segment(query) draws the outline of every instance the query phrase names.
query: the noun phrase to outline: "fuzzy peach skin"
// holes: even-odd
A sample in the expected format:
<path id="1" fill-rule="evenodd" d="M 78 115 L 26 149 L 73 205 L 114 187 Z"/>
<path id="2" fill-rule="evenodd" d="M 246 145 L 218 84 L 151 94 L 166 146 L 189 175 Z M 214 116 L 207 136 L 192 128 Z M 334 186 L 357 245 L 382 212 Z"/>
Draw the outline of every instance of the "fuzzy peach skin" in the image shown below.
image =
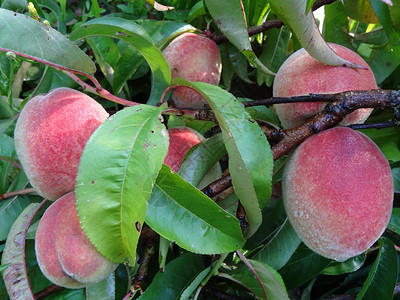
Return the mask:
<path id="1" fill-rule="evenodd" d="M 311 249 L 321 255 L 339 261 L 344 261 L 365 251 L 379 238 L 387 226 L 391 215 L 393 200 L 393 183 L 390 166 L 379 148 L 365 135 L 346 127 L 336 127 L 324 131 L 309 138 L 297 147 L 288 159 L 282 179 L 283 200 L 288 217 L 292 225 L 305 244 Z"/>
<path id="2" fill-rule="evenodd" d="M 71 204 L 69 197 L 62 197 L 56 201 L 46 210 L 41 219 L 38 226 L 35 239 L 35 249 L 37 261 L 40 268 L 45 277 L 54 283 L 60 286 L 72 289 L 84 287 L 84 284 L 79 282 L 66 274 L 63 270 L 59 262 L 56 247 L 56 234 L 55 230 L 56 224 L 60 210 L 64 207 Z"/>
<path id="3" fill-rule="evenodd" d="M 278 71 L 273 84 L 273 97 L 288 97 L 312 94 L 337 93 L 352 90 L 369 90 L 378 88 L 372 71 L 366 62 L 355 52 L 347 48 L 337 44 L 329 43 L 330 47 L 339 55 L 345 59 L 365 67 L 367 69 L 355 69 L 346 67 L 330 66 L 322 64 L 310 56 L 303 48 L 297 51 L 288 58 L 283 64 Z M 275 105 L 276 112 L 282 124 L 286 128 L 292 128 L 300 125 L 323 109 L 325 103 L 317 102 L 280 104 Z M 346 125 L 365 122 L 373 109 L 359 109 L 347 116 L 341 123 L 341 125 Z"/>
<path id="4" fill-rule="evenodd" d="M 172 78 L 181 77 L 189 81 L 202 82 L 218 85 L 220 80 L 222 64 L 218 47 L 214 41 L 204 36 L 192 33 L 184 33 L 175 39 L 163 50 L 163 54 L 170 67 Z M 171 97 L 173 106 L 180 108 L 202 108 L 207 104 L 199 93 L 189 88 L 182 87 L 172 91 Z"/>
<path id="5" fill-rule="evenodd" d="M 72 289 L 84 287 L 98 282 L 108 277 L 116 268 L 117 264 L 112 263 L 102 256 L 90 242 L 81 228 L 76 209 L 76 201 L 74 192 L 70 192 L 55 201 L 46 211 L 40 220 L 35 239 L 35 247 L 37 260 L 42 273 L 51 281 L 57 285 Z"/>
<path id="6" fill-rule="evenodd" d="M 164 164 L 170 167 L 172 171 L 177 172 L 187 152 L 193 147 L 199 143 L 204 139 L 201 134 L 194 130 L 188 127 L 175 127 L 168 130 L 169 136 L 169 146 L 167 155 L 164 161 Z"/>
<path id="7" fill-rule="evenodd" d="M 102 106 L 90 97 L 76 90 L 62 87 L 53 90 L 46 94 L 39 95 L 31 99 L 22 110 L 17 122 L 14 134 L 17 155 L 31 184 L 41 196 L 50 200 L 54 200 L 73 190 L 80 158 L 84 147 L 88 139 L 93 132 L 109 115 Z"/>
<path id="8" fill-rule="evenodd" d="M 74 192 L 70 192 L 61 198 L 67 198 L 66 203 L 60 210 L 56 223 L 55 234 L 56 232 L 56 238 L 55 242 L 58 259 L 63 271 L 72 278 L 86 285 L 90 285 L 98 282 L 106 278 L 115 270 L 118 265 L 107 260 L 94 246 L 89 240 L 82 229 L 80 223 L 76 207 L 76 201 Z"/>

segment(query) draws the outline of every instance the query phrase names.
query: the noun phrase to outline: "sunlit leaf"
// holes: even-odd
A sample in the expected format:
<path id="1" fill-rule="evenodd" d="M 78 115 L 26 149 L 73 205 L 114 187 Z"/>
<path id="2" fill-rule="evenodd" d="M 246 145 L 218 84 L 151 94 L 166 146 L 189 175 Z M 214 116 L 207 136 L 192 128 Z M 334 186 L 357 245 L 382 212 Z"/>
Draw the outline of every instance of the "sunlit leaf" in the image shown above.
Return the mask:
<path id="1" fill-rule="evenodd" d="M 48 64 L 60 69 L 77 71 L 85 73 L 92 74 L 96 71 L 95 65 L 87 55 L 77 46 L 66 37 L 56 30 L 28 16 L 0 8 L 0 50 L 13 52 L 18 55 Z"/>
<path id="2" fill-rule="evenodd" d="M 139 235 L 145 219 L 147 203 L 157 175 L 165 158 L 168 148 L 168 135 L 164 127 L 159 120 L 161 108 L 145 105 L 132 106 L 118 112 L 99 126 L 85 146 L 78 171 L 76 186 L 77 207 L 82 227 L 91 241 L 105 257 L 114 262 L 122 262 L 128 258 L 132 264 L 135 260 L 136 247 Z"/>

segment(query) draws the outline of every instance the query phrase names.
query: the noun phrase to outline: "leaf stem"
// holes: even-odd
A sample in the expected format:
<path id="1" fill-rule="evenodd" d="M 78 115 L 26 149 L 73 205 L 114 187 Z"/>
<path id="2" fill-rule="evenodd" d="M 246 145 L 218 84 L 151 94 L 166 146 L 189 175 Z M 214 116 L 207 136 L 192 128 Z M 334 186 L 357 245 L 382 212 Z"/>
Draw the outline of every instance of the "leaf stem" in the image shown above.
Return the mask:
<path id="1" fill-rule="evenodd" d="M 116 96 L 112 94 L 101 86 L 99 82 L 93 77 L 88 74 L 79 72 L 76 72 L 77 74 L 82 75 L 89 79 L 95 86 L 96 87 L 93 87 L 81 79 L 74 73 L 73 72 L 64 70 L 64 72 L 80 85 L 86 90 L 103 98 L 114 102 L 125 106 L 130 106 L 139 105 L 140 103 L 135 102 L 124 99 Z"/>
<path id="2" fill-rule="evenodd" d="M 213 267 L 206 277 L 203 279 L 200 285 L 201 287 L 205 286 L 212 276 L 218 274 L 218 270 L 224 261 L 227 257 L 229 253 L 225 253 L 221 254 L 220 258 L 215 262 Z"/>
<path id="3" fill-rule="evenodd" d="M 268 300 L 267 292 L 266 291 L 260 277 L 259 276 L 250 263 L 239 249 L 236 251 L 239 257 L 255 276 L 260 285 L 262 289 L 266 300 Z"/>
<path id="4" fill-rule="evenodd" d="M 8 192 L 1 195 L 0 196 L 0 201 L 4 200 L 11 197 L 21 195 L 30 194 L 35 192 L 35 189 L 33 188 L 25 188 L 27 189 L 23 189 L 16 191 Z"/>

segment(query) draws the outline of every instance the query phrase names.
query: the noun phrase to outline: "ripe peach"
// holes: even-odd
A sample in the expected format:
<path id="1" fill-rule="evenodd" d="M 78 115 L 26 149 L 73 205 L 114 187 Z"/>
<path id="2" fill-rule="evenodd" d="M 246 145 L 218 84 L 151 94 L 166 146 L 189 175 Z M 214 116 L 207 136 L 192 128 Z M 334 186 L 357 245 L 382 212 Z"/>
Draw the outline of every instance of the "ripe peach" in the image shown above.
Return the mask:
<path id="1" fill-rule="evenodd" d="M 312 93 L 317 94 L 342 92 L 352 90 L 365 90 L 376 89 L 377 86 L 373 72 L 368 65 L 358 54 L 351 50 L 340 45 L 329 43 L 330 47 L 339 55 L 344 58 L 359 65 L 363 66 L 367 69 L 357 69 L 345 67 L 331 66 L 325 65 L 312 58 L 303 48 L 297 51 L 289 57 L 279 69 L 275 78 L 273 86 L 273 97 L 288 97 L 306 95 Z M 322 110 L 326 103 L 317 102 L 299 103 L 291 103 L 275 105 L 276 112 L 282 124 L 286 128 L 291 128 L 302 124 L 308 119 Z M 347 116 L 341 123 L 341 125 L 347 125 L 357 123 L 363 123 L 368 117 L 373 109 L 359 109 Z"/>
<path id="2" fill-rule="evenodd" d="M 219 49 L 215 42 L 206 37 L 192 33 L 184 33 L 175 39 L 163 50 L 163 54 L 170 67 L 172 78 L 181 77 L 189 81 L 198 81 L 218 85 L 220 80 L 221 70 L 221 61 Z M 207 104 L 200 94 L 189 88 L 181 87 L 172 91 L 171 96 L 171 101 L 174 106 L 180 108 L 202 108 Z"/>
<path id="3" fill-rule="evenodd" d="M 107 278 L 115 269 L 118 265 L 109 261 L 97 251 L 86 236 L 81 227 L 76 209 L 76 201 L 74 192 L 70 192 L 57 200 L 48 208 L 42 217 L 37 230 L 35 241 L 35 246 L 37 261 L 42 272 L 46 277 L 57 285 L 69 288 L 79 288 L 93 284 Z"/>
<path id="4" fill-rule="evenodd" d="M 296 148 L 287 161 L 282 180 L 283 200 L 288 217 L 292 225 L 305 244 L 314 251 L 324 256 L 339 261 L 343 261 L 364 252 L 378 239 L 385 229 L 390 219 L 393 201 L 393 183 L 390 166 L 379 148 L 365 135 L 346 127 L 336 127 L 322 132 L 311 137 L 306 140 Z"/>
<path id="5" fill-rule="evenodd" d="M 90 97 L 78 91 L 65 87 L 55 89 L 44 95 L 39 95 L 31 99 L 22 110 L 17 122 L 14 134 L 16 150 L 21 163 L 32 186 L 44 197 L 50 200 L 54 200 L 74 189 L 75 181 L 80 158 L 84 147 L 88 139 L 93 132 L 109 115 L 102 106 Z"/>
<path id="6" fill-rule="evenodd" d="M 202 135 L 196 131 L 188 127 L 175 127 L 168 130 L 169 136 L 169 147 L 167 155 L 164 161 L 164 164 L 170 167 L 172 171 L 177 172 L 185 156 L 190 149 L 194 146 L 201 142 L 203 139 Z"/>
<path id="7" fill-rule="evenodd" d="M 42 273 L 51 281 L 61 286 L 68 288 L 80 288 L 85 285 L 81 283 L 69 276 L 63 271 L 59 262 L 55 244 L 56 236 L 55 228 L 59 213 L 62 208 L 69 204 L 69 197 L 62 197 L 56 201 L 46 210 L 41 219 L 38 226 L 35 239 L 35 247 L 37 260 Z"/>

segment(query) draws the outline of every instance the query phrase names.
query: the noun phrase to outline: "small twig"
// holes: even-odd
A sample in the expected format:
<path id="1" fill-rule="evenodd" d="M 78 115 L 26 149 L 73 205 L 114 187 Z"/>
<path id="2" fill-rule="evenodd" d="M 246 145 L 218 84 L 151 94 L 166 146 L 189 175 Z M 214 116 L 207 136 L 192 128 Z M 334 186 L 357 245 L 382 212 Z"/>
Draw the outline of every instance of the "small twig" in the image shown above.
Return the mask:
<path id="1" fill-rule="evenodd" d="M 220 193 L 226 189 L 232 186 L 232 184 L 230 176 L 226 176 L 213 182 L 204 188 L 202 190 L 203 193 L 211 198 L 212 198 Z"/>
<path id="2" fill-rule="evenodd" d="M 131 299 L 136 293 L 138 291 L 142 291 L 143 282 L 147 275 L 149 264 L 151 258 L 155 253 L 155 245 L 157 241 L 158 234 L 149 227 L 147 227 L 142 230 L 141 235 L 139 240 L 143 243 L 143 252 L 138 262 L 139 266 L 140 265 L 132 282 L 131 287 L 127 295 L 122 299 L 125 300 Z"/>
<path id="3" fill-rule="evenodd" d="M 398 126 L 395 121 L 387 121 L 385 122 L 369 124 L 355 124 L 346 126 L 355 130 L 366 129 L 381 129 Z"/>
<path id="4" fill-rule="evenodd" d="M 23 189 L 16 191 L 9 192 L 5 193 L 0 196 L 0 201 L 4 200 L 11 197 L 21 195 L 30 194 L 35 192 L 35 189 L 33 188 L 25 188 L 27 189 Z"/>
<path id="5" fill-rule="evenodd" d="M 135 102 L 124 99 L 116 96 L 112 94 L 101 86 L 99 82 L 93 77 L 87 74 L 78 72 L 73 73 L 70 71 L 63 71 L 86 90 L 103 98 L 114 102 L 125 106 L 132 106 L 140 104 L 140 103 Z M 95 86 L 96 87 L 93 87 L 78 77 L 75 73 L 82 75 L 89 79 Z"/>

